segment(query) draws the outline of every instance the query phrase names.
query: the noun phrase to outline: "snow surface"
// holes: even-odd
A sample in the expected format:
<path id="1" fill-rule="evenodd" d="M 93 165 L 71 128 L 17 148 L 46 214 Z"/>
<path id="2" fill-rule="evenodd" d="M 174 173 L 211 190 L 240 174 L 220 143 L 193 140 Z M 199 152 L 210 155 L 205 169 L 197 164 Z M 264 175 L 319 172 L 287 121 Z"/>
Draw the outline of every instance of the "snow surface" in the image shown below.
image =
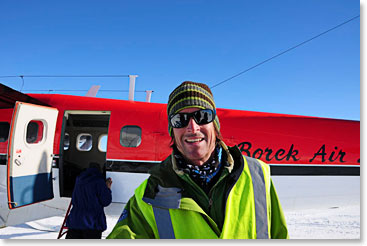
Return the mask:
<path id="1" fill-rule="evenodd" d="M 334 207 L 323 209 L 317 209 L 293 211 L 285 212 L 286 219 L 289 232 L 291 239 L 360 239 L 360 208 L 359 204 L 354 206 L 338 207 Z"/>
<path id="2" fill-rule="evenodd" d="M 358 205 L 317 209 L 286 211 L 285 212 L 290 238 L 291 239 L 360 239 L 360 206 Z M 52 217 L 25 223 L 15 226 L 11 226 L 0 229 L 0 239 L 56 239 L 62 222 L 64 218 L 61 216 L 54 216 Z M 117 213 L 107 217 L 107 223 L 108 229 L 102 234 L 102 238 L 104 238 L 109 234 L 119 217 Z"/>

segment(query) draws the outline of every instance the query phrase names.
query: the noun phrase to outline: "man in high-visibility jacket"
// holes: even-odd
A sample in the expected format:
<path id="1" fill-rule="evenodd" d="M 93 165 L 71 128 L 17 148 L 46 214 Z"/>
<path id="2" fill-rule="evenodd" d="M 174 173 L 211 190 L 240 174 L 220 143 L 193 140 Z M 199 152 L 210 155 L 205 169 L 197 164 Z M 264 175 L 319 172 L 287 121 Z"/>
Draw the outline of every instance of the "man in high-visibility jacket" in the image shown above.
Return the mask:
<path id="1" fill-rule="evenodd" d="M 167 109 L 169 125 L 169 132 L 172 138 L 172 154 L 158 166 L 150 170 L 150 177 L 139 186 L 127 204 L 112 232 L 108 235 L 107 239 L 120 238 L 127 238 L 136 239 L 145 238 L 210 239 L 214 238 L 231 239 L 251 239 L 288 238 L 288 233 L 284 215 L 271 179 L 269 166 L 262 161 L 248 157 L 243 156 L 237 146 L 228 148 L 221 139 L 220 126 L 212 93 L 208 85 L 189 81 L 185 81 L 170 94 Z"/>

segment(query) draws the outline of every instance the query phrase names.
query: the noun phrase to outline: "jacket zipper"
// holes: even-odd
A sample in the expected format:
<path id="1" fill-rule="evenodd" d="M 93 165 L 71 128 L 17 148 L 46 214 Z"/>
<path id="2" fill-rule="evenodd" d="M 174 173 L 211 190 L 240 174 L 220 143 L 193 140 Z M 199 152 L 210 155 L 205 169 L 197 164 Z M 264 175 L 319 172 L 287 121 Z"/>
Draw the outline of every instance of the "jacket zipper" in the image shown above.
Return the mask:
<path id="1" fill-rule="evenodd" d="M 213 201 L 211 197 L 209 199 L 209 207 L 208 205 L 209 212 L 213 203 Z"/>
<path id="2" fill-rule="evenodd" d="M 213 204 L 213 192 L 218 185 L 222 182 L 223 182 L 223 181 L 228 174 L 228 173 L 226 174 L 222 174 L 218 181 L 216 183 L 211 189 L 209 192 L 208 196 L 209 198 L 209 213 L 210 215 L 210 211 Z M 224 172 L 225 172 L 225 170 L 221 171 Z"/>

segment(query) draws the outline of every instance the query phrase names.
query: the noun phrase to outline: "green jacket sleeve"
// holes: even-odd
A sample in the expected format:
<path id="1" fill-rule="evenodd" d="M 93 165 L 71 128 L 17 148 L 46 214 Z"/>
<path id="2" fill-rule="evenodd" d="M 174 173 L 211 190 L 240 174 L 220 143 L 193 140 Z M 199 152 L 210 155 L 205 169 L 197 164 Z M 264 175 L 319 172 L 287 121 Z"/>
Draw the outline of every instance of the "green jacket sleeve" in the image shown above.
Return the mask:
<path id="1" fill-rule="evenodd" d="M 271 181 L 270 189 L 271 205 L 271 229 L 270 227 L 271 233 L 271 238 L 274 239 L 288 239 L 289 237 L 286 223 L 282 208 L 279 201 L 272 179 Z"/>
<path id="2" fill-rule="evenodd" d="M 118 221 L 112 231 L 107 237 L 107 239 L 145 239 L 154 238 L 154 234 L 151 228 L 146 220 L 143 215 L 137 203 L 135 195 L 134 195 L 128 202 L 123 211 Z"/>

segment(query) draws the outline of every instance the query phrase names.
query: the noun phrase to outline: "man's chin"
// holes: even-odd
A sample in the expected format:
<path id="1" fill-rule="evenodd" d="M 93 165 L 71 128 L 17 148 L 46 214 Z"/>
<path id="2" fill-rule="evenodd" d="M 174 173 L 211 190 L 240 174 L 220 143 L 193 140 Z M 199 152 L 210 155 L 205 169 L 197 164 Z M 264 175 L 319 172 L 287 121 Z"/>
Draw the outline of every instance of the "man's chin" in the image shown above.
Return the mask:
<path id="1" fill-rule="evenodd" d="M 205 156 L 201 155 L 203 154 L 197 153 L 191 153 L 185 156 L 185 158 L 189 160 L 192 164 L 197 165 L 201 165 L 206 162 L 205 157 Z"/>

